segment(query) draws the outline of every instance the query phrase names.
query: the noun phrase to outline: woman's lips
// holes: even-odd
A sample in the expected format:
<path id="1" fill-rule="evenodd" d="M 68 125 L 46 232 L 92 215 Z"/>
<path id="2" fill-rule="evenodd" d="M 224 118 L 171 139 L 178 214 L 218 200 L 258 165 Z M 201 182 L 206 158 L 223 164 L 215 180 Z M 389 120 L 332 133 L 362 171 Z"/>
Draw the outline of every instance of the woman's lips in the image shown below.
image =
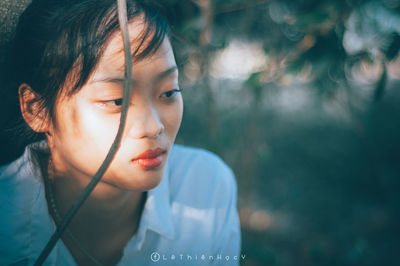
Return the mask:
<path id="1" fill-rule="evenodd" d="M 138 156 L 132 160 L 132 162 L 137 164 L 141 167 L 145 169 L 150 169 L 154 168 L 158 166 L 162 163 L 165 151 L 166 150 L 164 150 L 160 148 L 156 148 L 158 149 L 151 150 L 151 149 L 146 151 Z"/>
<path id="2" fill-rule="evenodd" d="M 158 166 L 162 163 L 163 155 L 160 155 L 155 158 L 147 159 L 137 159 L 132 161 L 137 164 L 143 168 L 145 169 L 149 169 L 154 168 Z"/>

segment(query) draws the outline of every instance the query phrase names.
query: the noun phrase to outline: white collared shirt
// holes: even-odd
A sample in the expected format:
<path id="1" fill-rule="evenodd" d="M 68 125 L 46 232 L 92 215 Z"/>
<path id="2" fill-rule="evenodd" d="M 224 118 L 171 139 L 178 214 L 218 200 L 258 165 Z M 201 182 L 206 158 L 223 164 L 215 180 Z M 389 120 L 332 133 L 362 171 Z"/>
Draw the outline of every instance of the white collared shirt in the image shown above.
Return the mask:
<path id="1" fill-rule="evenodd" d="M 190 148 L 174 144 L 171 150 L 161 183 L 153 189 L 149 190 L 137 232 L 128 242 L 124 250 L 124 254 L 118 265 L 238 265 L 242 258 L 240 254 L 240 226 L 236 207 L 237 189 L 232 170 L 217 156 L 202 149 Z M 34 162 L 33 152 L 37 149 L 47 149 L 47 143 L 43 141 L 28 146 L 22 156 L 15 161 L 0 168 L 0 265 L 33 265 L 37 258 L 56 228 L 52 218 L 49 214 L 41 171 Z M 60 239 L 44 265 L 76 265 L 74 258 Z"/>

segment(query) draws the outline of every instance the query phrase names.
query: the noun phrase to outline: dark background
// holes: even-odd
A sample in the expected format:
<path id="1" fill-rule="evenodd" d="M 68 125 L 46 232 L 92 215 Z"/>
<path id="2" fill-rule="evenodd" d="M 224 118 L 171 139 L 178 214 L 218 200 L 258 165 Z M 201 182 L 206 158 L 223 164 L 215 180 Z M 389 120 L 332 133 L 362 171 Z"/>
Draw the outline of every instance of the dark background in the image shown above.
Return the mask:
<path id="1" fill-rule="evenodd" d="M 238 202 L 242 231 L 242 253 L 247 256 L 242 265 L 274 265 L 278 266 L 307 265 L 325 266 L 336 265 L 400 265 L 399 250 L 400 222 L 400 56 L 400 0 L 364 1 L 356 0 L 164 0 L 172 12 L 167 15 L 172 23 L 172 38 L 180 70 L 181 86 L 184 90 L 185 112 L 177 143 L 205 148 L 220 155 L 234 170 L 238 185 Z M 10 158 L 15 144 L 1 134 L 1 163 Z M 2 112 L 8 111 L 3 105 Z"/>
<path id="2" fill-rule="evenodd" d="M 177 142 L 193 146 L 204 147 L 218 154 L 233 168 L 238 182 L 239 198 L 238 204 L 242 230 L 242 252 L 248 256 L 241 265 L 274 265 L 278 266 L 307 265 L 325 266 L 336 265 L 400 265 L 399 250 L 400 222 L 400 57 L 400 1 L 392 0 L 381 1 L 273 0 L 232 0 L 216 1 L 201 0 L 197 1 L 169 1 L 175 8 L 175 48 L 180 66 L 181 85 L 184 90 L 185 110 L 183 122 Z"/>

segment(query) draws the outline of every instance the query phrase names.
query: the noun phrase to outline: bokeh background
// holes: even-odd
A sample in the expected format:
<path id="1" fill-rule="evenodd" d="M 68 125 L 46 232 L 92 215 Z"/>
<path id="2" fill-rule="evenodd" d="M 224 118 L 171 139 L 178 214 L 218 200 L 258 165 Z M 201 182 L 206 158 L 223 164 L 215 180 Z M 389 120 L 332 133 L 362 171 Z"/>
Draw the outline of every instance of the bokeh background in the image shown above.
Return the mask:
<path id="1" fill-rule="evenodd" d="M 242 232 L 242 252 L 247 258 L 240 263 L 246 266 L 260 265 L 293 266 L 400 265 L 399 251 L 400 225 L 400 55 L 400 0 L 162 0 L 169 10 L 166 14 L 172 25 L 171 36 L 180 70 L 180 80 L 185 102 L 185 112 L 177 143 L 205 148 L 221 156 L 234 170 L 238 185 L 238 203 Z M 12 147 L 16 146 L 1 135 L 1 164 L 18 152 Z"/>
<path id="2" fill-rule="evenodd" d="M 237 177 L 239 197 L 238 204 L 242 230 L 242 251 L 247 257 L 241 265 L 270 265 L 283 266 L 306 265 L 326 266 L 335 265 L 400 265 L 400 190 L 400 0 L 369 1 L 349 0 L 212 0 L 175 1 L 169 0 L 174 12 L 173 34 L 174 44 L 180 68 L 181 86 L 184 90 L 185 110 L 183 122 L 177 141 L 182 144 L 206 148 L 220 155 L 233 169 Z"/>

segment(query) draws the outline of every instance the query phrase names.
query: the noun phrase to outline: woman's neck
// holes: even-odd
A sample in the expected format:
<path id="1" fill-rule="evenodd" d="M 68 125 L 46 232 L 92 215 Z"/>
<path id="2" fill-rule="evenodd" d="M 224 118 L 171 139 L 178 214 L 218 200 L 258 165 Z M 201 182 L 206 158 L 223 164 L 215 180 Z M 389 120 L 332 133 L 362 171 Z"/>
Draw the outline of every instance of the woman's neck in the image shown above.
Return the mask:
<path id="1" fill-rule="evenodd" d="M 73 219 L 69 228 L 79 234 L 87 232 L 95 232 L 97 227 L 103 234 L 116 234 L 118 230 L 130 229 L 135 228 L 134 233 L 137 228 L 144 204 L 146 193 L 139 191 L 131 191 L 125 190 L 104 182 L 100 181 L 86 201 Z M 76 201 L 80 194 L 90 181 L 88 177 L 60 174 L 51 165 L 51 160 L 47 159 L 46 168 L 48 173 L 47 177 L 49 181 L 57 210 L 63 218 L 70 208 Z"/>
<path id="2" fill-rule="evenodd" d="M 115 223 L 125 219 L 130 219 L 134 216 L 138 215 L 138 209 L 140 209 L 140 203 L 143 196 L 143 192 L 137 191 L 131 191 L 123 190 L 112 185 L 100 181 L 82 206 L 78 216 L 87 216 L 85 219 L 91 218 L 99 223 L 103 223 L 110 222 Z M 87 179 L 78 179 L 74 177 L 66 176 L 54 176 L 51 181 L 57 205 L 62 215 L 65 215 L 68 210 L 76 200 L 86 186 L 90 181 Z"/>

